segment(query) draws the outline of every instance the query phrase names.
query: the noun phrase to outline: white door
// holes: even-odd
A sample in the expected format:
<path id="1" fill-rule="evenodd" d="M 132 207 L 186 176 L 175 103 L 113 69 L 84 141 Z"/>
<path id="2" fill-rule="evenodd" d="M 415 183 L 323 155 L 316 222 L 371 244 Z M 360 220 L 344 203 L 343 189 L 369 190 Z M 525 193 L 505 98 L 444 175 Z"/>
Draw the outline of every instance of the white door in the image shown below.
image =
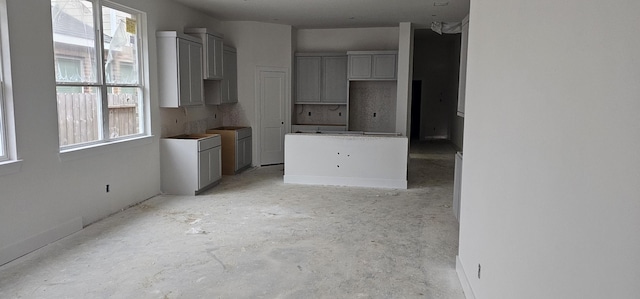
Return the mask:
<path id="1" fill-rule="evenodd" d="M 286 124 L 287 83 L 287 72 L 278 70 L 263 70 L 258 70 L 258 96 L 260 111 L 260 147 L 259 151 L 260 155 L 260 165 L 267 165 L 284 163 L 284 136 L 286 132 Z"/>

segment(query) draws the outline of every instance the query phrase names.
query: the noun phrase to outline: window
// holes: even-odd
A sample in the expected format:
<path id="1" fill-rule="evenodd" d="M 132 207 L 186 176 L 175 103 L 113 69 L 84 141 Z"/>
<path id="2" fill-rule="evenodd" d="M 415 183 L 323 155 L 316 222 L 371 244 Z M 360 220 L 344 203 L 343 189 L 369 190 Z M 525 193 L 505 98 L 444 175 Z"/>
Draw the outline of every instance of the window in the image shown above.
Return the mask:
<path id="1" fill-rule="evenodd" d="M 51 0 L 58 114 L 59 140 L 61 149 L 65 149 L 135 137 L 145 134 L 145 120 L 147 115 L 143 98 L 141 46 L 141 13 L 119 5 L 99 0 L 88 1 L 82 0 Z"/>

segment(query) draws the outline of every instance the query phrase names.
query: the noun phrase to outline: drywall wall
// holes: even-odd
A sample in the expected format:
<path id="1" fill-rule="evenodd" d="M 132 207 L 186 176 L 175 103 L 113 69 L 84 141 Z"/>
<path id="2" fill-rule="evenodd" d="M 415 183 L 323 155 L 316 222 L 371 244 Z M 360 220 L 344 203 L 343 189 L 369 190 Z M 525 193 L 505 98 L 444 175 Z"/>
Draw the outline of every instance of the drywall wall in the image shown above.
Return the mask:
<path id="1" fill-rule="evenodd" d="M 216 26 L 218 22 L 198 12 L 166 0 L 155 1 L 135 0 L 115 0 L 120 3 L 147 13 L 148 57 L 144 60 L 148 69 L 145 73 L 149 81 L 147 92 L 150 96 L 149 108 L 151 115 L 150 133 L 154 136 L 138 142 L 127 142 L 112 147 L 108 150 L 68 156 L 59 155 L 56 107 L 50 1 L 7 1 L 7 26 L 11 58 L 10 78 L 6 90 L 12 93 L 14 109 L 18 158 L 24 160 L 18 173 L 0 176 L 0 264 L 4 263 L 115 212 L 160 193 L 158 136 L 161 132 L 158 103 L 156 55 L 154 34 L 156 30 L 181 29 L 185 26 Z M 106 192 L 106 184 L 110 184 L 110 193 Z"/>
<path id="2" fill-rule="evenodd" d="M 640 199 L 640 116 L 640 59 L 640 24 L 637 17 L 640 10 L 640 1 L 622 1 L 615 4 L 595 0 L 569 1 L 486 0 L 471 2 L 468 61 L 459 255 L 460 269 L 477 298 L 637 298 L 640 293 Z M 606 25 L 596 20 L 607 20 Z"/>
<path id="3" fill-rule="evenodd" d="M 293 64 L 292 27 L 285 25 L 263 23 L 255 22 L 239 21 L 237 22 L 222 22 L 222 29 L 225 34 L 225 41 L 237 48 L 238 73 L 238 103 L 227 107 L 221 106 L 221 111 L 224 116 L 223 121 L 224 125 L 237 125 L 250 126 L 254 128 L 252 136 L 253 140 L 253 165 L 259 165 L 260 132 L 258 128 L 256 110 L 256 70 L 260 67 L 273 67 L 286 70 L 291 78 L 291 69 Z M 291 114 L 287 113 L 286 127 L 289 128 L 291 123 Z M 286 111 L 291 111 L 290 93 L 287 100 L 289 106 Z"/>
<path id="4" fill-rule="evenodd" d="M 462 129 L 458 122 L 456 114 L 458 85 L 460 42 L 460 34 L 438 34 L 429 29 L 416 30 L 414 46 L 414 63 L 413 80 L 421 80 L 422 85 L 421 120 L 421 134 L 420 139 L 450 139 L 461 149 Z"/>
<path id="5" fill-rule="evenodd" d="M 379 50 L 398 50 L 398 45 L 399 27 L 376 27 L 374 28 L 349 28 L 327 29 L 298 29 L 296 37 L 296 51 L 301 52 L 337 52 L 356 51 Z"/>

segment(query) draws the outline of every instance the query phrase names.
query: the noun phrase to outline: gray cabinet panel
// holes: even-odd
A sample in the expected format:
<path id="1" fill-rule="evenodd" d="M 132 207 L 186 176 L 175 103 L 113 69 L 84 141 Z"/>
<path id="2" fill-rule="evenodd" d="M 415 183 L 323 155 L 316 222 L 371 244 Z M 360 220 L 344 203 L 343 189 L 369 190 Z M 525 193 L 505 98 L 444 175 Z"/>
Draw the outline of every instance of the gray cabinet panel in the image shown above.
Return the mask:
<path id="1" fill-rule="evenodd" d="M 347 76 L 347 64 L 348 60 L 346 56 L 331 56 L 331 57 L 322 57 L 323 67 L 322 94 L 321 102 L 330 103 L 347 103 L 347 85 L 348 81 Z"/>
<path id="2" fill-rule="evenodd" d="M 321 98 L 321 83 L 322 61 L 322 57 L 296 57 L 296 102 L 302 103 L 303 102 L 320 102 Z"/>

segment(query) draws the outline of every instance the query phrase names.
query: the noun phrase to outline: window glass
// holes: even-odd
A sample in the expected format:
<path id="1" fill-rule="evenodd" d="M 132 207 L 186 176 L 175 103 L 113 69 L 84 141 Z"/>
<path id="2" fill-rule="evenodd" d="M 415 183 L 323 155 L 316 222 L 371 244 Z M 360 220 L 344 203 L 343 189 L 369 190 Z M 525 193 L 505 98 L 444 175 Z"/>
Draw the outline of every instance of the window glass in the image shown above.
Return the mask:
<path id="1" fill-rule="evenodd" d="M 102 139 L 101 104 L 100 95 L 97 88 L 93 87 L 74 87 L 58 86 L 57 91 L 58 123 L 59 127 L 59 138 L 60 146 L 93 142 Z M 68 88 L 78 88 L 81 92 L 67 92 Z"/>
<path id="2" fill-rule="evenodd" d="M 105 50 L 107 53 L 105 60 L 105 71 L 107 84 L 138 84 L 138 78 L 136 69 L 138 57 L 137 48 L 138 32 L 135 28 L 137 20 L 135 15 L 106 7 L 103 7 L 103 26 L 105 34 Z"/>
<path id="3" fill-rule="evenodd" d="M 99 142 L 105 142 L 144 134 L 145 113 L 140 72 L 142 68 L 140 61 L 140 13 L 120 6 L 113 7 L 99 0 L 92 1 L 70 0 L 51 0 L 55 64 L 56 68 L 57 96 L 59 127 L 59 138 L 61 149 Z"/>
<path id="4" fill-rule="evenodd" d="M 91 2 L 87 1 L 71 0 L 52 0 L 52 17 L 54 48 L 55 57 L 56 61 L 62 60 L 68 57 L 77 57 L 78 61 L 84 62 L 86 66 L 77 73 L 68 73 L 66 69 L 56 68 L 56 78 L 58 82 L 85 82 L 97 83 L 96 42 L 96 36 L 94 26 L 93 6 Z"/>

